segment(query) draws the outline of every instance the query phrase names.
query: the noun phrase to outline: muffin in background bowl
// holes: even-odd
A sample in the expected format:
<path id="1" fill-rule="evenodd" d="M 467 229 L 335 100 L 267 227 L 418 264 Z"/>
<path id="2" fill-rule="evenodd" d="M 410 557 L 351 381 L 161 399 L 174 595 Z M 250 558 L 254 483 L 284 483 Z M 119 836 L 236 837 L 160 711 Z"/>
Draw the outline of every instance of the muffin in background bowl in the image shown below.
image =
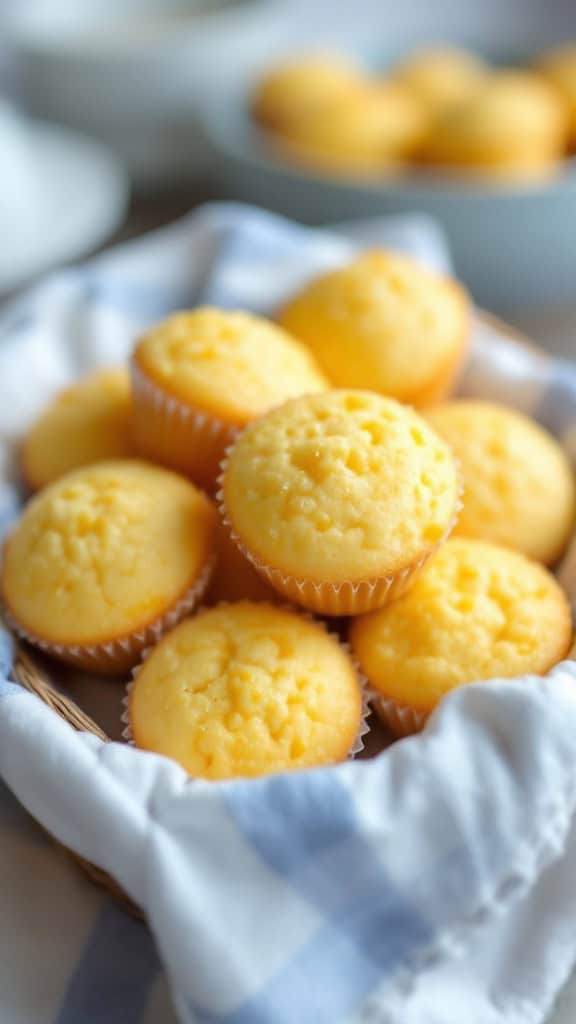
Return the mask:
<path id="1" fill-rule="evenodd" d="M 487 180 L 529 182 L 544 181 L 558 173 L 560 162 L 566 151 L 568 136 L 568 119 L 565 105 L 551 86 L 538 76 L 528 71 L 510 70 L 493 75 L 467 99 L 445 111 L 433 122 L 420 154 L 424 163 L 450 169 L 455 169 Z"/>
<path id="2" fill-rule="evenodd" d="M 258 121 L 272 131 L 281 131 L 292 128 L 301 118 L 320 113 L 335 100 L 353 93 L 363 81 L 362 71 L 352 59 L 341 53 L 326 51 L 299 55 L 285 60 L 270 68 L 264 73 L 252 96 L 252 113 Z"/>
<path id="3" fill-rule="evenodd" d="M 413 52 L 392 67 L 392 79 L 401 83 L 415 95 L 431 114 L 438 115 L 472 96 L 487 79 L 490 73 L 489 67 L 481 58 L 469 51 L 452 46 L 422 48 Z"/>

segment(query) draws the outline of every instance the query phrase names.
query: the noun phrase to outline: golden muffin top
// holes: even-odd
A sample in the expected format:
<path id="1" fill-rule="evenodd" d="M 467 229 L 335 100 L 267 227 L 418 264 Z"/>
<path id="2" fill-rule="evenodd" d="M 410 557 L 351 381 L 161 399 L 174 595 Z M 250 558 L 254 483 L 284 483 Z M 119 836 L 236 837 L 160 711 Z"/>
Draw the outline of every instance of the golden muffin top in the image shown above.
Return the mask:
<path id="1" fill-rule="evenodd" d="M 576 481 L 568 458 L 556 440 L 535 422 L 511 408 L 481 400 L 457 400 L 441 404 L 428 411 L 427 420 L 450 445 L 460 463 L 464 484 L 463 507 L 454 533 L 464 536 L 488 540 L 518 549 L 535 559 L 551 564 L 560 556 L 570 537 L 574 524 L 576 509 Z"/>
<path id="2" fill-rule="evenodd" d="M 326 52 L 306 54 L 291 58 L 269 69 L 259 82 L 254 93 L 252 106 L 255 116 L 272 129 L 281 130 L 294 124 L 297 120 L 321 109 L 338 97 L 352 92 L 363 83 L 361 72 L 351 60 L 343 54 Z"/>
<path id="3" fill-rule="evenodd" d="M 390 163 L 401 160 L 413 152 L 423 136 L 427 122 L 419 102 L 401 85 L 389 82 L 379 84 L 369 83 L 334 99 L 331 103 L 305 118 L 301 118 L 287 129 L 285 138 L 291 144 L 300 146 L 302 155 L 306 155 L 327 167 L 333 162 L 335 168 L 384 168 Z"/>
<path id="4" fill-rule="evenodd" d="M 356 670 L 345 648 L 319 624 L 291 611 L 263 603 L 240 602 L 205 610 L 182 623 L 161 641 L 140 668 L 129 699 L 129 717 L 136 746 L 168 755 L 178 761 L 191 775 L 214 779 L 261 775 L 265 773 L 331 763 L 346 758 L 359 732 L 362 710 L 361 689 Z"/>
<path id="5" fill-rule="evenodd" d="M 250 425 L 234 444 L 224 473 L 223 500 L 235 534 L 256 558 L 285 573 L 330 582 L 357 581 L 398 571 L 414 563 L 439 542 L 453 523 L 458 501 L 458 474 L 449 448 L 418 414 L 398 403 L 369 392 L 341 390 L 293 400 Z"/>
<path id="6" fill-rule="evenodd" d="M 405 257 L 383 250 L 373 250 L 365 253 L 346 266 L 316 277 L 288 302 L 279 313 L 280 323 L 308 346 L 329 378 L 335 386 L 368 388 L 413 404 L 425 404 L 436 385 L 459 361 L 467 343 L 469 327 L 469 312 L 467 295 L 456 282 L 432 273 Z"/>
<path id="7" fill-rule="evenodd" d="M 125 369 L 115 368 L 93 372 L 58 394 L 30 428 L 24 440 L 21 454 L 22 470 L 25 481 L 33 490 L 37 490 L 71 470 L 105 459 L 126 457 L 133 453 L 133 448 L 130 430 L 130 387 L 129 374 Z"/>
<path id="8" fill-rule="evenodd" d="M 350 641 L 371 686 L 381 695 L 424 712 L 432 710 L 444 694 L 459 685 L 495 677 L 511 677 L 527 673 L 544 673 L 567 654 L 571 639 L 571 620 L 567 599 L 554 577 L 542 566 L 513 551 L 480 541 L 450 538 L 419 575 L 410 591 L 387 607 L 352 621 Z"/>
<path id="9" fill-rule="evenodd" d="M 411 89 L 417 97 L 435 113 L 446 110 L 468 98 L 487 80 L 489 70 L 482 60 L 472 53 L 453 47 L 446 46 L 416 50 L 393 68 L 394 79 Z"/>
<path id="10" fill-rule="evenodd" d="M 425 155 L 449 161 L 485 164 L 496 163 L 515 157 L 521 157 L 528 162 L 543 156 L 556 159 L 565 147 L 568 127 L 566 109 L 553 88 L 539 76 L 531 72 L 515 70 L 496 73 L 467 100 L 449 110 L 434 123 L 430 133 Z"/>
<path id="11" fill-rule="evenodd" d="M 201 411 L 233 424 L 243 424 L 290 397 L 323 390 L 327 383 L 312 354 L 285 331 L 266 319 L 244 312 L 233 312 L 207 307 L 176 313 L 144 334 L 137 345 L 133 357 L 135 366 L 172 396 Z"/>
<path id="12" fill-rule="evenodd" d="M 570 43 L 564 46 L 558 46 L 541 54 L 536 63 L 536 70 L 542 74 L 552 86 L 558 90 L 559 94 L 567 105 L 571 125 L 572 143 L 576 132 L 576 44 Z"/>
<path id="13" fill-rule="evenodd" d="M 186 594 L 212 558 L 216 513 L 211 502 L 187 480 L 169 471 L 135 460 L 107 461 L 66 475 L 45 489 L 28 504 L 5 546 L 2 574 L 3 599 L 20 626 L 42 640 L 65 645 L 89 645 L 107 642 L 151 624 Z"/>

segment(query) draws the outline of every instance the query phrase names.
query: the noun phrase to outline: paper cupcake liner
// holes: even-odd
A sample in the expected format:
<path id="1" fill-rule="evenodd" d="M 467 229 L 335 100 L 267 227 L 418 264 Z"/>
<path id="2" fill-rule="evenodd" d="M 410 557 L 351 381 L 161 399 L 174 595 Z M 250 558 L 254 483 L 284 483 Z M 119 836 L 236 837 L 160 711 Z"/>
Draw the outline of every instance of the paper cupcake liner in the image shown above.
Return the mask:
<path id="1" fill-rule="evenodd" d="M 392 699 L 373 694 L 372 703 L 374 708 L 386 727 L 397 737 L 405 737 L 419 732 L 423 729 L 428 717 L 428 713 L 420 711 L 409 706 L 403 705 Z"/>
<path id="2" fill-rule="evenodd" d="M 6 621 L 10 627 L 19 637 L 50 656 L 86 671 L 104 674 L 120 674 L 131 669 L 139 659 L 143 650 L 156 644 L 162 635 L 172 628 L 188 614 L 201 599 L 208 585 L 214 564 L 212 559 L 205 567 L 195 582 L 178 602 L 152 623 L 143 628 L 111 641 L 92 645 L 71 645 L 52 643 L 36 635 L 19 624 L 8 608 L 5 608 Z"/>
<path id="3" fill-rule="evenodd" d="M 399 597 L 408 589 L 426 563 L 442 545 L 455 527 L 461 509 L 462 480 L 459 472 L 459 486 L 457 499 L 452 520 L 436 544 L 414 561 L 394 574 L 378 576 L 357 581 L 345 580 L 338 583 L 330 583 L 285 573 L 263 562 L 246 546 L 233 527 L 225 501 L 223 483 L 228 461 L 233 445 L 226 450 L 218 480 L 218 489 L 215 495 L 221 517 L 231 536 L 241 552 L 255 568 L 276 590 L 290 601 L 315 613 L 334 617 L 359 615 L 383 607 Z"/>
<path id="4" fill-rule="evenodd" d="M 341 649 L 346 652 L 355 670 L 361 695 L 361 715 L 358 731 L 346 759 L 355 759 L 364 748 L 364 737 L 370 730 L 368 719 L 371 712 L 373 695 L 368 686 L 366 678 L 362 671 L 358 660 L 352 651 L 350 645 L 327 627 L 325 623 L 318 621 L 314 616 L 291 605 L 279 605 L 287 610 L 300 615 L 324 629 L 326 633 L 336 641 Z M 132 733 L 129 711 L 130 695 L 139 673 L 153 649 L 153 644 L 142 650 L 138 663 L 132 668 L 132 677 L 126 686 L 122 702 L 122 710 L 120 718 L 123 727 L 121 735 L 124 741 L 131 745 L 135 745 Z M 202 606 L 197 609 L 197 614 L 218 607 L 236 603 L 223 601 L 211 608 Z"/>
<path id="5" fill-rule="evenodd" d="M 240 428 L 224 422 L 214 416 L 193 408 L 175 397 L 168 394 L 145 374 L 133 358 L 130 366 L 135 413 L 133 418 L 135 439 L 143 454 L 185 474 L 209 489 L 213 489 L 218 475 L 220 462 L 227 447 L 234 440 Z"/>

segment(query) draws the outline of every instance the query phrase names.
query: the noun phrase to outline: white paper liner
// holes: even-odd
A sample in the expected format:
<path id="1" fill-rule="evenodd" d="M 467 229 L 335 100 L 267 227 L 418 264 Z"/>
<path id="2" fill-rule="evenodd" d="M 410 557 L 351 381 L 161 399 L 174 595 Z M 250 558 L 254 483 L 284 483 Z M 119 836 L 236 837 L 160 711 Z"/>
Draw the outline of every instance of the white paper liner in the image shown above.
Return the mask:
<path id="1" fill-rule="evenodd" d="M 364 737 L 370 730 L 368 723 L 373 695 L 369 689 L 366 678 L 362 671 L 358 660 L 352 651 L 350 645 L 311 614 L 291 605 L 284 604 L 276 606 L 302 617 L 323 629 L 347 654 L 355 670 L 361 695 L 361 716 L 358 731 L 346 759 L 355 759 L 364 748 Z M 120 718 L 123 727 L 121 735 L 124 741 L 133 746 L 135 745 L 132 733 L 129 712 L 129 705 L 130 695 L 139 673 L 154 647 L 151 645 L 141 652 L 139 663 L 133 667 L 131 680 L 127 683 L 122 701 L 122 710 Z M 223 601 L 210 608 L 202 606 L 197 609 L 196 614 L 241 602 L 231 602 Z M 250 602 L 251 603 L 268 603 L 264 602 Z"/>
<path id="2" fill-rule="evenodd" d="M 20 637 L 31 645 L 58 659 L 83 668 L 88 671 L 113 673 L 118 665 L 118 672 L 130 669 L 140 657 L 143 650 L 156 644 L 162 635 L 172 628 L 188 614 L 202 598 L 209 583 L 214 565 L 214 559 L 210 559 L 196 580 L 179 601 L 156 620 L 142 629 L 108 642 L 90 645 L 71 645 L 52 643 L 38 637 L 19 624 L 7 607 L 4 608 L 6 621 L 11 629 Z"/>
<path id="3" fill-rule="evenodd" d="M 423 728 L 430 714 L 399 703 L 392 699 L 383 697 L 373 693 L 371 703 L 386 727 L 396 736 L 405 737 L 420 732 Z"/>
<path id="4" fill-rule="evenodd" d="M 226 449 L 217 482 L 216 500 L 221 518 L 242 554 L 267 581 L 282 595 L 293 600 L 306 609 L 319 614 L 333 616 L 347 616 L 361 614 L 383 607 L 393 599 L 400 597 L 412 580 L 449 537 L 456 524 L 463 505 L 462 500 L 463 484 L 459 461 L 455 459 L 458 479 L 457 496 L 453 516 L 447 528 L 436 543 L 417 560 L 391 576 L 386 575 L 355 581 L 346 580 L 339 583 L 316 582 L 308 578 L 287 574 L 261 561 L 243 542 L 233 527 L 226 504 L 223 483 L 229 459 L 234 446 L 233 441 Z"/>
<path id="5" fill-rule="evenodd" d="M 134 406 L 145 414 L 149 430 L 154 434 L 154 458 L 160 459 L 160 452 L 166 464 L 213 486 L 223 453 L 235 438 L 241 428 L 224 422 L 215 416 L 191 407 L 179 399 L 167 393 L 142 370 L 133 355 L 130 364 L 130 368 Z M 136 444 L 141 443 L 144 453 L 147 446 L 147 439 L 141 437 L 138 428 L 138 413 L 135 419 Z M 183 448 L 189 452 L 189 457 L 181 457 L 179 453 Z M 207 468 L 210 462 L 214 467 L 211 475 Z M 200 454 L 200 458 L 194 458 L 195 451 Z"/>

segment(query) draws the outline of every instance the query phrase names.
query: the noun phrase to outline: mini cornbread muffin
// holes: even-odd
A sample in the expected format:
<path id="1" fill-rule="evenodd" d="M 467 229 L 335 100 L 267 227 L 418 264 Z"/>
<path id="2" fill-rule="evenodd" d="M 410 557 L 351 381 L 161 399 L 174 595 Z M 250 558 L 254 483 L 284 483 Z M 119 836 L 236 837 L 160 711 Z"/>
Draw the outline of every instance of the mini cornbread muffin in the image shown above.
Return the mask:
<path id="1" fill-rule="evenodd" d="M 487 80 L 489 73 L 487 66 L 476 56 L 466 51 L 451 47 L 419 49 L 393 68 L 393 78 L 412 91 L 415 95 L 431 112 L 438 114 L 467 99 Z"/>
<path id="2" fill-rule="evenodd" d="M 165 636 L 139 669 L 129 695 L 128 712 L 130 731 L 136 746 L 174 758 L 191 776 L 221 779 L 332 764 L 345 759 L 356 748 L 363 716 L 361 680 L 347 651 L 321 624 L 307 620 L 301 615 L 272 605 L 243 602 L 204 610 Z"/>
<path id="3" fill-rule="evenodd" d="M 548 177 L 555 172 L 566 145 L 568 126 L 565 106 L 552 87 L 538 75 L 524 71 L 508 71 L 495 74 L 467 100 L 449 110 L 434 122 L 422 151 L 422 158 L 430 163 L 464 169 L 476 175 L 501 180 L 530 181 Z"/>
<path id="4" fill-rule="evenodd" d="M 428 421 L 451 446 L 461 466 L 464 485 L 463 506 L 455 532 L 463 536 L 488 540 L 520 550 L 528 556 L 548 564 L 557 561 L 567 544 L 574 526 L 576 509 L 576 483 L 568 458 L 557 441 L 535 422 L 508 407 L 477 400 L 456 400 L 436 406 L 427 413 Z"/>
<path id="5" fill-rule="evenodd" d="M 28 641 L 60 659 L 88 670 L 114 674 L 134 666 L 142 651 L 193 608 L 206 588 L 213 559 L 216 510 L 208 498 L 188 481 L 171 472 L 134 460 L 118 460 L 96 464 L 63 476 L 31 500 L 6 543 L 2 567 L 2 595 L 7 614 L 16 631 Z"/>
<path id="6" fill-rule="evenodd" d="M 404 162 L 420 145 L 427 127 L 427 119 L 418 101 L 400 85 L 391 83 L 367 84 L 363 88 L 351 90 L 328 105 L 287 127 L 281 143 L 286 155 L 318 169 L 342 173 L 379 174 L 402 167 Z"/>
<path id="7" fill-rule="evenodd" d="M 130 430 L 131 407 L 129 374 L 123 368 L 96 371 L 63 391 L 54 399 L 31 427 L 24 440 L 21 453 L 21 465 L 23 478 L 30 489 L 38 490 L 69 471 L 100 460 L 130 456 L 134 451 Z"/>
<path id="8" fill-rule="evenodd" d="M 434 274 L 403 257 L 384 250 L 374 250 L 365 253 L 348 265 L 315 278 L 285 305 L 279 315 L 280 323 L 309 347 L 329 379 L 337 386 L 367 388 L 418 406 L 429 404 L 449 393 L 465 356 L 469 335 L 469 303 L 466 293 L 455 281 Z"/>
<path id="9" fill-rule="evenodd" d="M 418 414 L 394 401 L 369 392 L 343 390 L 295 399 L 248 426 L 235 443 L 225 465 L 219 497 L 234 540 L 265 577 L 285 597 L 312 610 L 329 615 L 357 614 L 381 606 L 404 590 L 453 526 L 459 502 L 459 480 L 450 449 Z"/>
<path id="10" fill-rule="evenodd" d="M 243 600 L 277 602 L 278 596 L 275 590 L 255 568 L 248 558 L 244 556 L 232 539 L 225 525 L 219 520 L 216 536 L 216 560 L 210 583 L 204 599 L 204 604 L 212 605 L 225 601 L 229 602 Z"/>
<path id="11" fill-rule="evenodd" d="M 552 49 L 540 55 L 535 67 L 558 92 L 567 108 L 569 120 L 569 144 L 572 149 L 576 146 L 576 44 L 572 43 Z"/>
<path id="12" fill-rule="evenodd" d="M 347 95 L 363 83 L 361 72 L 349 58 L 339 53 L 316 53 L 293 58 L 269 70 L 260 81 L 253 96 L 252 111 L 257 120 L 270 130 L 282 132 L 296 122 L 324 108 L 336 98 Z"/>
<path id="13" fill-rule="evenodd" d="M 146 333 L 137 344 L 132 359 L 134 437 L 140 451 L 144 456 L 187 474 L 203 486 L 213 487 L 225 449 L 242 426 L 290 397 L 326 389 L 327 382 L 309 350 L 272 322 L 245 312 L 233 312 L 207 307 L 173 315 Z"/>
<path id="14" fill-rule="evenodd" d="M 570 611 L 565 594 L 549 571 L 517 552 L 480 541 L 451 538 L 419 576 L 410 592 L 388 607 L 354 620 L 349 634 L 352 648 L 377 698 L 375 706 L 385 723 L 399 736 L 418 731 L 444 695 L 460 685 L 496 677 L 512 677 L 528 673 L 545 673 L 568 653 L 572 637 Z"/>

